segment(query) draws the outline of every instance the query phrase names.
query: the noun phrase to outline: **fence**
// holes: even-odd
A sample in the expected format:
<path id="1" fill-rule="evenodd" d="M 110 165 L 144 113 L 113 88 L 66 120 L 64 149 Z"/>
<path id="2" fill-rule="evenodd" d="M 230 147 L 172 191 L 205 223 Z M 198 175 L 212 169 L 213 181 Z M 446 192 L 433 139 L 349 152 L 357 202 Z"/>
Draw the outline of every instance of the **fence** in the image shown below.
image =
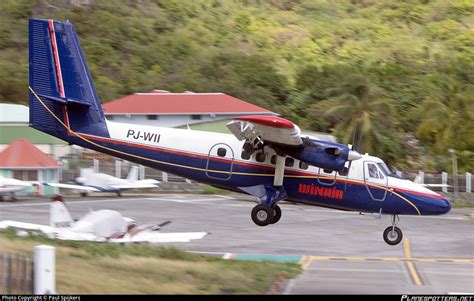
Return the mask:
<path id="1" fill-rule="evenodd" d="M 430 185 L 429 188 L 434 191 L 450 193 L 454 192 L 455 186 L 455 178 L 453 174 L 449 174 L 445 172 L 441 173 L 414 172 L 402 172 L 401 175 L 402 178 L 410 180 L 417 180 L 421 183 Z M 471 173 L 466 172 L 465 174 L 457 174 L 458 186 L 458 191 L 463 192 L 472 193 L 473 179 Z M 438 186 L 432 186 L 434 185 L 440 185 Z"/>
<path id="2" fill-rule="evenodd" d="M 63 169 L 60 176 L 60 182 L 74 182 L 76 178 L 80 176 L 80 168 L 88 168 L 93 167 L 96 172 L 104 173 L 110 175 L 121 178 L 126 178 L 133 164 L 131 162 L 119 160 L 113 161 L 85 160 L 75 162 L 74 167 L 75 168 Z M 144 166 L 139 166 L 139 179 L 151 178 L 163 182 L 172 182 L 176 183 L 185 182 L 191 182 L 188 180 L 181 177 Z"/>
<path id="3" fill-rule="evenodd" d="M 9 253 L 5 252 L 0 252 L 0 294 L 33 294 L 33 261 L 31 257 L 20 254 Z"/>

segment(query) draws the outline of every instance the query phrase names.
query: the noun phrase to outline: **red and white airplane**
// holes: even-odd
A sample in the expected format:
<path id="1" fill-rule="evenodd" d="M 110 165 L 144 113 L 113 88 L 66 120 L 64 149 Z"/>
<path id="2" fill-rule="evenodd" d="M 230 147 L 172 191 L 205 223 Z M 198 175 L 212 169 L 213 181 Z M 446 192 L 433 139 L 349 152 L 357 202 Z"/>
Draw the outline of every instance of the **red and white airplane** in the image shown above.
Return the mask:
<path id="1" fill-rule="evenodd" d="M 227 125 L 233 134 L 223 134 L 113 122 L 106 120 L 83 55 L 75 29 L 70 22 L 37 19 L 29 19 L 30 125 L 39 130 L 55 136 L 68 142 L 225 189 L 249 194 L 258 197 L 259 204 L 254 207 L 251 213 L 252 220 L 261 227 L 278 222 L 281 216 L 281 210 L 277 203 L 282 200 L 338 209 L 394 215 L 392 225 L 384 231 L 384 240 L 391 245 L 398 244 L 402 238 L 402 231 L 397 227 L 398 215 L 435 215 L 447 213 L 450 209 L 449 201 L 435 192 L 413 182 L 400 179 L 393 175 L 381 159 L 360 154 L 352 150 L 346 145 L 322 141 L 301 134 L 299 127 L 290 121 L 278 117 L 262 116 L 246 116 L 235 119 Z"/>

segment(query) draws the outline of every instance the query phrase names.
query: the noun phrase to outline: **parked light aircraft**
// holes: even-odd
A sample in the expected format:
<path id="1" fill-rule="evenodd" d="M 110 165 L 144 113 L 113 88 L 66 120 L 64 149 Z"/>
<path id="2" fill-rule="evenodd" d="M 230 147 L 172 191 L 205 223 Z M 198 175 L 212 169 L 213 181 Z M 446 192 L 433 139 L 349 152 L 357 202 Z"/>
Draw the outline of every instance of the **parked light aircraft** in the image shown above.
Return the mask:
<path id="1" fill-rule="evenodd" d="M 0 201 L 4 201 L 5 195 L 8 199 L 13 200 L 15 199 L 14 193 L 18 191 L 20 191 L 32 186 L 34 184 L 31 182 L 27 182 L 15 179 L 9 178 L 7 178 L 0 176 Z"/>
<path id="2" fill-rule="evenodd" d="M 207 233 L 199 232 L 163 233 L 159 231 L 163 225 L 170 224 L 170 221 L 157 225 L 138 225 L 133 219 L 122 216 L 119 212 L 111 210 L 105 209 L 90 212 L 75 222 L 62 198 L 54 198 L 50 205 L 50 225 L 45 225 L 6 220 L 0 222 L 0 229 L 12 228 L 24 235 L 30 232 L 36 233 L 40 233 L 50 238 L 64 240 L 89 241 L 119 243 L 133 243 L 146 242 L 153 243 L 176 242 L 188 242 L 191 240 L 203 238 Z"/>
<path id="3" fill-rule="evenodd" d="M 45 185 L 62 188 L 80 190 L 82 196 L 87 196 L 87 192 L 115 192 L 119 196 L 121 196 L 121 191 L 129 189 L 154 188 L 159 184 L 159 181 L 151 179 L 138 180 L 138 169 L 136 166 L 132 166 L 126 179 L 119 178 L 103 173 L 95 173 L 92 168 L 83 168 L 80 172 L 80 177 L 76 178 L 74 181 L 80 185 L 60 183 L 55 183 L 51 182 L 45 183 Z"/>
<path id="4" fill-rule="evenodd" d="M 362 156 L 345 145 L 317 140 L 303 135 L 297 125 L 285 119 L 271 116 L 247 116 L 236 118 L 227 125 L 233 134 L 222 134 L 113 122 L 106 120 L 85 61 L 74 26 L 69 22 L 40 19 L 29 19 L 30 125 L 34 128 L 78 145 L 228 190 L 243 192 L 258 197 L 259 203 L 251 212 L 252 221 L 261 227 L 278 222 L 281 216 L 281 210 L 277 202 L 284 200 L 338 209 L 392 215 L 392 225 L 385 230 L 383 236 L 387 244 L 396 245 L 402 240 L 402 231 L 397 227 L 398 215 L 435 215 L 447 213 L 450 209 L 450 201 L 418 184 L 398 178 L 392 175 L 382 160 L 371 156 Z"/>

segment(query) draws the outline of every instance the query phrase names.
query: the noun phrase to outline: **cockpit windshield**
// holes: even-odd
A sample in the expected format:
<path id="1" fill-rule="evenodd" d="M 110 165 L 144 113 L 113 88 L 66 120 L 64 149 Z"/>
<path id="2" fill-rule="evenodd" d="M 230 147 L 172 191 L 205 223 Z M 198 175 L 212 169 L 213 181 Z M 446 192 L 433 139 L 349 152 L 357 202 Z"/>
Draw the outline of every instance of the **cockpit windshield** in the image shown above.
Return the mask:
<path id="1" fill-rule="evenodd" d="M 384 162 L 380 162 L 376 164 L 379 166 L 379 167 L 383 172 L 386 176 L 397 177 L 398 179 L 398 175 L 397 175 L 390 170 Z"/>

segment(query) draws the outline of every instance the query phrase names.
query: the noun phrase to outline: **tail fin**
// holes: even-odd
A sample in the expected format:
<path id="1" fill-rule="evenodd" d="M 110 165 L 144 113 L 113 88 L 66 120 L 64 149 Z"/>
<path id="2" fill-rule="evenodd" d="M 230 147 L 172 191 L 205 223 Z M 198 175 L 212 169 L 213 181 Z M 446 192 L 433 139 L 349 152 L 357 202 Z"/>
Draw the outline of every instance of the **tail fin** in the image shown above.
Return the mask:
<path id="1" fill-rule="evenodd" d="M 132 166 L 128 174 L 126 179 L 133 182 L 138 180 L 138 167 L 136 166 Z"/>
<path id="2" fill-rule="evenodd" d="M 74 222 L 64 202 L 60 200 L 55 200 L 51 202 L 50 207 L 50 226 L 60 228 L 67 228 L 72 226 Z"/>
<path id="3" fill-rule="evenodd" d="M 30 126 L 47 133 L 68 141 L 70 137 L 70 131 L 98 136 L 109 137 L 104 114 L 98 98 L 73 25 L 68 22 L 43 19 L 29 19 L 29 72 L 30 92 L 29 96 L 30 106 Z"/>

